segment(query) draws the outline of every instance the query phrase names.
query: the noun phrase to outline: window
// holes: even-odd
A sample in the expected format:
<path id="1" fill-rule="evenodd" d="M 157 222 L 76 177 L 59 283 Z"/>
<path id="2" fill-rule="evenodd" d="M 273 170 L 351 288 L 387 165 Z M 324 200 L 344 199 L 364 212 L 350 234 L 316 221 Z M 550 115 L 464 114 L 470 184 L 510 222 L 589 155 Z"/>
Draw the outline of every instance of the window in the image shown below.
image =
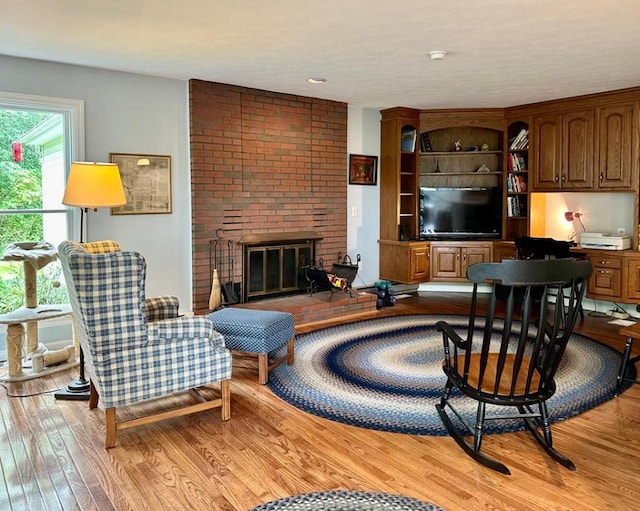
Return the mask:
<path id="1" fill-rule="evenodd" d="M 70 162 L 83 159 L 83 115 L 84 105 L 82 101 L 7 93 L 0 92 L 0 255 L 9 243 L 24 241 L 37 241 L 44 240 L 56 245 L 64 239 L 78 239 L 78 209 L 65 206 L 61 203 Z M 23 274 L 22 265 L 15 262 L 0 261 L 0 314 L 13 310 L 23 304 Z M 38 271 L 38 303 L 58 303 L 67 301 L 66 290 L 56 285 L 61 280 L 59 263 L 55 262 Z"/>

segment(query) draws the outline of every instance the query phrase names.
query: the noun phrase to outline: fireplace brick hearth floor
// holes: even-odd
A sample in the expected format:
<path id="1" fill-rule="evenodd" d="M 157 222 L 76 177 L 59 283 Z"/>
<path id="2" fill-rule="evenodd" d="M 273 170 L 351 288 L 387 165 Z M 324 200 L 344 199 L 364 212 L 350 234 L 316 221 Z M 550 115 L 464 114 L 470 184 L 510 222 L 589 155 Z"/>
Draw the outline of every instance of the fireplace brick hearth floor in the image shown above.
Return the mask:
<path id="1" fill-rule="evenodd" d="M 313 293 L 313 295 L 305 294 L 300 294 L 254 301 L 233 306 L 243 308 L 289 312 L 293 314 L 296 327 L 296 333 L 302 333 L 311 329 L 320 327 L 325 324 L 348 322 L 375 316 L 377 311 L 376 306 L 377 295 L 367 292 L 352 290 L 352 297 L 342 292 L 335 292 L 332 297 L 330 291 Z"/>

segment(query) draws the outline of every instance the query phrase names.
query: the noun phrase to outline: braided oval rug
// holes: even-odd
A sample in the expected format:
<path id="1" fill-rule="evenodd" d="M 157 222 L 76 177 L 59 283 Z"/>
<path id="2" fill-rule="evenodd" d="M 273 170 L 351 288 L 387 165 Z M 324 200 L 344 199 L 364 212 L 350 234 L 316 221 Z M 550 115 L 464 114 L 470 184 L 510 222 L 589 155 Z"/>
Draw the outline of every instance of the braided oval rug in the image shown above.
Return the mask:
<path id="1" fill-rule="evenodd" d="M 448 435 L 434 406 L 441 396 L 446 379 L 442 370 L 443 349 L 442 334 L 435 329 L 435 322 L 445 319 L 463 335 L 468 321 L 467 316 L 411 315 L 374 319 L 324 329 L 297 336 L 295 348 L 295 363 L 290 366 L 282 363 L 270 373 L 268 385 L 276 395 L 301 410 L 335 421 L 370 429 L 420 435 Z M 551 421 L 556 422 L 572 417 L 611 399 L 616 395 L 616 378 L 621 357 L 619 352 L 599 342 L 573 333 L 556 376 L 557 392 L 547 403 Z M 524 430 L 522 420 L 492 420 L 485 423 L 486 433 L 491 434 Z M 459 394 L 455 402 L 459 412 L 472 423 L 475 417 L 476 402 Z M 487 406 L 487 417 L 493 409 Z M 499 340 L 500 330 L 494 334 Z"/>
<path id="2" fill-rule="evenodd" d="M 399 495 L 358 491 L 335 490 L 330 491 L 310 493 L 297 495 L 262 504 L 250 511 L 384 511 L 444 511 L 444 509 L 436 505 Z"/>

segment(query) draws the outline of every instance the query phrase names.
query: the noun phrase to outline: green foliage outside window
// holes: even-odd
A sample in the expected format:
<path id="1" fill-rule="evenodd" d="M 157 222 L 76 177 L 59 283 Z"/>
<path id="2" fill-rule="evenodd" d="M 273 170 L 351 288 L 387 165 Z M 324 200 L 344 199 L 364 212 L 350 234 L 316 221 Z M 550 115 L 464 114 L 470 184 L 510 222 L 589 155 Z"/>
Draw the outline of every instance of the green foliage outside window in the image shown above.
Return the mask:
<path id="1" fill-rule="evenodd" d="M 33 209 L 42 208 L 42 183 L 41 174 L 42 158 L 40 146 L 22 145 L 22 162 L 14 162 L 12 143 L 36 126 L 51 114 L 43 112 L 0 110 L 0 210 Z M 0 255 L 9 243 L 20 241 L 38 241 L 43 239 L 43 219 L 41 214 L 0 214 Z M 24 304 L 24 275 L 22 262 L 0 262 L 0 313 L 5 313 L 15 309 Z M 54 283 L 62 280 L 60 264 L 56 262 L 48 265 L 39 271 L 37 276 L 38 292 L 38 303 L 64 303 L 68 301 L 65 287 L 54 287 Z"/>

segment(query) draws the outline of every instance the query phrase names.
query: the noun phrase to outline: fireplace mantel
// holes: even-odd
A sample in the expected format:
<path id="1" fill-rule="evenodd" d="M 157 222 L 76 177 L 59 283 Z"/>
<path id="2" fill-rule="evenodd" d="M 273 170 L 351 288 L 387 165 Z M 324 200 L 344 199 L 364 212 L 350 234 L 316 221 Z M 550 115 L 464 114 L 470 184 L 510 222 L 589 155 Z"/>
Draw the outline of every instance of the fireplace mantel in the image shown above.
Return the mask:
<path id="1" fill-rule="evenodd" d="M 273 243 L 279 243 L 295 241 L 319 240 L 323 238 L 321 235 L 313 231 L 296 231 L 294 232 L 260 233 L 252 234 L 246 234 L 241 237 L 238 243 L 242 245 L 265 245 Z"/>

